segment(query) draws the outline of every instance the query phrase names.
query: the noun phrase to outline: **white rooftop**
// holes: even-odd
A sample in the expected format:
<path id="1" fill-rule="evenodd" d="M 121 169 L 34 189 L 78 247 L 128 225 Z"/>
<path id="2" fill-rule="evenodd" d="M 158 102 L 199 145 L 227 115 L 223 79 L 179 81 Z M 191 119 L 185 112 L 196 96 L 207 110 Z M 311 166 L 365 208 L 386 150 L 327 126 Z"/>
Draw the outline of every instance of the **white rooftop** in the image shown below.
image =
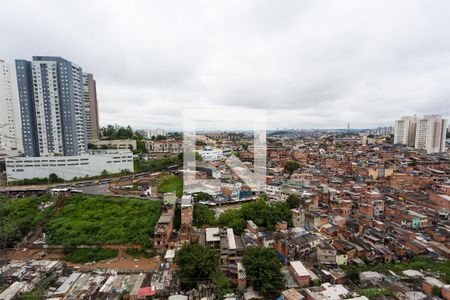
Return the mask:
<path id="1" fill-rule="evenodd" d="M 343 296 L 349 294 L 349 290 L 344 287 L 343 285 L 339 284 L 333 285 L 327 282 L 327 283 L 322 284 L 322 287 L 326 289 L 320 293 L 325 296 L 328 299 L 340 299 L 342 295 Z"/>
<path id="2" fill-rule="evenodd" d="M 175 250 L 173 249 L 168 249 L 166 252 L 164 259 L 173 259 L 175 256 Z"/>
<path id="3" fill-rule="evenodd" d="M 236 249 L 236 245 L 234 233 L 232 228 L 227 228 L 227 235 L 228 245 L 230 250 L 234 250 Z"/>
<path id="4" fill-rule="evenodd" d="M 216 242 L 220 241 L 220 231 L 218 227 L 213 227 L 215 228 L 206 228 L 206 242 Z"/>
<path id="5" fill-rule="evenodd" d="M 410 270 L 406 270 L 402 271 L 403 274 L 409 277 L 423 277 L 423 275 L 420 271 L 416 270 L 414 270 L 408 269 Z"/>
<path id="6" fill-rule="evenodd" d="M 302 276 L 310 276 L 310 274 L 306 268 L 302 263 L 301 261 L 292 261 L 290 263 L 294 270 L 297 274 L 297 275 Z"/>

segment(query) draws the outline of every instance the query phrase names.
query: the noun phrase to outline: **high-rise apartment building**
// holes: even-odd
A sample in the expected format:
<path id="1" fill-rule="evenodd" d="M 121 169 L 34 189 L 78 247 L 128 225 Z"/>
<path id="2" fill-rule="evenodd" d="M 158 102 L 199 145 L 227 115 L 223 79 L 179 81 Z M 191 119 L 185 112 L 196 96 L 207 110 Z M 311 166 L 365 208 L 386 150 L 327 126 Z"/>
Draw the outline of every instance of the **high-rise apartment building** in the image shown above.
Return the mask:
<path id="1" fill-rule="evenodd" d="M 403 144 L 409 147 L 414 147 L 415 143 L 417 117 L 406 116 L 399 119 L 401 120 L 396 120 L 394 130 L 394 144 Z"/>
<path id="2" fill-rule="evenodd" d="M 166 136 L 167 134 L 166 130 L 158 128 L 156 129 L 147 129 L 146 132 L 146 137 L 150 139 L 150 138 L 160 136 Z"/>
<path id="3" fill-rule="evenodd" d="M 21 110 L 24 150 L 25 156 L 41 156 L 62 155 L 69 156 L 83 154 L 87 149 L 87 138 L 82 69 L 71 62 L 60 57 L 35 56 L 32 61 L 16 60 L 17 80 Z"/>
<path id="4" fill-rule="evenodd" d="M 11 153 L 14 151 L 19 152 L 23 151 L 20 119 L 19 104 L 17 90 L 17 84 L 15 70 L 11 65 L 0 59 L 0 152 L 6 154 Z"/>
<path id="5" fill-rule="evenodd" d="M 394 129 L 394 144 L 403 144 L 420 150 L 424 150 L 429 154 L 433 153 L 446 152 L 445 142 L 446 144 L 447 120 L 437 115 L 429 115 L 421 118 L 413 117 L 403 117 L 399 120 L 396 121 Z"/>
<path id="6" fill-rule="evenodd" d="M 84 104 L 86 120 L 86 127 L 88 139 L 90 141 L 99 139 L 100 133 L 98 113 L 98 109 L 96 87 L 96 83 L 92 74 L 88 73 L 83 73 L 84 100 Z"/>
<path id="7" fill-rule="evenodd" d="M 415 148 L 418 149 L 424 150 L 428 153 L 446 152 L 446 140 L 447 124 L 447 120 L 438 115 L 428 115 L 418 120 L 416 129 Z"/>

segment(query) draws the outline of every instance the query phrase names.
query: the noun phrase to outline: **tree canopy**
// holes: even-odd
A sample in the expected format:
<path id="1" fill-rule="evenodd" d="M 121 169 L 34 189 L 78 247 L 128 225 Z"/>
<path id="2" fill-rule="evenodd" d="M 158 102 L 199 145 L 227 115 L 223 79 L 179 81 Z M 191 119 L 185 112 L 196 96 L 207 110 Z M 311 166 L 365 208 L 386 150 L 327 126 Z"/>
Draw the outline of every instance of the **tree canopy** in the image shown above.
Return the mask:
<path id="1" fill-rule="evenodd" d="M 40 197 L 35 197 L 16 199 L 13 200 L 0 197 L 0 247 L 12 247 L 31 231 L 37 224 L 44 223 L 50 216 L 54 207 L 53 205 L 49 205 L 44 208 L 43 203 L 51 204 L 48 196 L 44 196 Z"/>
<path id="2" fill-rule="evenodd" d="M 197 201 L 208 201 L 213 200 L 213 199 L 212 195 L 209 194 L 204 192 L 200 192 L 194 195 L 194 199 Z"/>
<path id="3" fill-rule="evenodd" d="M 195 204 L 194 206 L 193 219 L 193 225 L 199 227 L 203 226 L 204 225 L 214 225 L 216 224 L 216 220 L 214 212 L 208 205 L 202 204 Z"/>
<path id="4" fill-rule="evenodd" d="M 281 271 L 282 265 L 273 249 L 261 247 L 247 249 L 244 254 L 243 263 L 245 268 L 247 281 L 254 289 L 266 297 L 270 297 L 272 298 L 280 293 L 284 289 L 286 281 L 284 274 Z"/>
<path id="5" fill-rule="evenodd" d="M 170 166 L 182 164 L 182 154 L 181 152 L 181 156 L 179 155 L 170 156 L 170 155 L 159 158 L 152 159 L 146 160 L 140 159 L 136 159 L 134 160 L 134 164 L 135 172 L 151 172 L 160 171 Z"/>
<path id="6" fill-rule="evenodd" d="M 297 208 L 301 205 L 303 201 L 302 201 L 300 197 L 296 195 L 289 195 L 286 201 L 287 204 L 290 209 Z"/>
<path id="7" fill-rule="evenodd" d="M 228 210 L 224 211 L 216 220 L 214 211 L 206 205 L 198 204 L 194 207 L 194 218 L 193 222 L 195 226 L 210 225 L 219 225 L 228 227 L 233 229 L 236 234 L 239 234 L 243 232 L 247 220 L 253 220 L 256 225 L 272 229 L 274 228 L 276 223 L 280 221 L 287 221 L 289 225 L 292 225 L 290 207 L 285 203 L 269 203 L 260 198 L 253 202 L 244 203 L 241 208 Z"/>
<path id="8" fill-rule="evenodd" d="M 183 289 L 190 289 L 195 288 L 198 282 L 211 280 L 211 276 L 218 271 L 219 261 L 219 256 L 217 251 L 205 247 L 198 244 L 184 245 L 181 250 L 177 252 L 175 259 L 178 269 L 177 273 Z"/>
<path id="9" fill-rule="evenodd" d="M 285 173 L 289 174 L 289 176 L 292 175 L 293 172 L 300 168 L 300 164 L 296 161 L 290 160 L 285 163 L 285 165 L 284 169 Z"/>
<path id="10" fill-rule="evenodd" d="M 134 133 L 131 127 L 129 126 L 125 127 L 116 125 L 107 125 L 106 127 L 102 127 L 100 131 L 101 135 L 102 138 L 107 139 L 129 139 L 133 138 Z"/>

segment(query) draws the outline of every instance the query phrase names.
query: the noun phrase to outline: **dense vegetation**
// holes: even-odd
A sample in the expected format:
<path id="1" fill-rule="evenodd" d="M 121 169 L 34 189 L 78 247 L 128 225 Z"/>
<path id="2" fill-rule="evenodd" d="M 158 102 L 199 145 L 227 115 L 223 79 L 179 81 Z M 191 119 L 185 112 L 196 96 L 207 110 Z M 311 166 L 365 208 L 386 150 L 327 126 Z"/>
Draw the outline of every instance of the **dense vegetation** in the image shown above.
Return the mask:
<path id="1" fill-rule="evenodd" d="M 386 288 L 366 288 L 368 289 L 363 289 L 361 292 L 362 295 L 365 296 L 370 299 L 377 297 L 383 296 L 386 297 L 390 297 L 394 296 L 394 292 L 390 289 Z"/>
<path id="2" fill-rule="evenodd" d="M 213 210 L 206 205 L 198 204 L 195 205 L 194 210 L 193 222 L 194 226 L 211 225 L 219 225 L 233 228 L 235 233 L 238 234 L 242 233 L 245 228 L 246 220 L 252 220 L 258 226 L 265 227 L 269 229 L 273 229 L 278 221 L 287 221 L 290 226 L 292 226 L 291 213 L 288 204 L 284 203 L 269 203 L 260 198 L 253 202 L 244 203 L 239 209 L 231 209 L 224 212 L 217 218 L 216 218 Z"/>
<path id="3" fill-rule="evenodd" d="M 49 206 L 45 209 L 43 204 L 49 201 L 49 196 L 43 196 L 41 197 L 35 197 L 16 199 L 12 199 L 0 198 L 0 247 L 12 247 L 24 237 L 37 225 L 45 222 L 49 219 L 53 209 L 53 205 L 49 202 Z"/>
<path id="4" fill-rule="evenodd" d="M 106 127 L 102 127 L 100 130 L 101 136 L 103 139 L 107 139 L 111 140 L 116 139 L 130 139 L 133 137 L 134 133 L 131 127 L 130 126 L 124 127 L 116 125 L 107 125 Z"/>
<path id="5" fill-rule="evenodd" d="M 181 197 L 183 193 L 183 180 L 181 177 L 174 175 L 166 175 L 161 181 L 158 185 L 157 189 L 158 193 L 176 192 L 177 197 Z"/>
<path id="6" fill-rule="evenodd" d="M 243 262 L 246 272 L 246 277 L 249 284 L 256 290 L 266 297 L 274 298 L 277 295 L 284 289 L 286 280 L 283 273 L 281 272 L 282 266 L 274 250 L 272 249 L 260 247 L 247 249 L 244 254 Z"/>
<path id="7" fill-rule="evenodd" d="M 145 147 L 145 142 L 143 136 L 139 133 L 134 131 L 130 126 L 124 127 L 116 125 L 108 125 L 100 129 L 101 137 L 103 139 L 111 140 L 118 139 L 132 139 L 136 140 L 136 144 L 137 148 L 134 152 L 135 154 L 142 153 L 146 153 L 147 151 Z M 88 148 L 96 148 L 91 143 Z"/>
<path id="8" fill-rule="evenodd" d="M 216 285 L 215 293 L 218 298 L 222 299 L 224 295 L 232 290 L 232 283 L 229 278 L 225 277 L 225 275 L 219 271 L 219 255 L 217 251 L 213 249 L 207 248 L 198 244 L 193 244 L 191 245 L 185 245 L 177 254 L 175 259 L 178 269 L 177 275 L 178 275 L 181 285 L 183 289 L 191 289 L 196 287 L 198 282 L 199 283 L 207 281 L 211 281 Z"/>
<path id="9" fill-rule="evenodd" d="M 136 159 L 134 160 L 134 164 L 135 172 L 154 172 L 163 170 L 167 168 L 168 167 L 175 165 L 180 165 L 182 162 L 182 158 L 179 157 L 181 156 L 169 156 L 169 155 L 161 158 L 146 160 L 140 159 Z"/>
<path id="10" fill-rule="evenodd" d="M 289 195 L 286 201 L 287 204 L 290 209 L 297 208 L 299 208 L 302 204 L 303 206 L 303 202 L 299 196 L 295 195 Z"/>
<path id="11" fill-rule="evenodd" d="M 194 194 L 194 198 L 196 202 L 208 201 L 212 201 L 213 200 L 213 196 L 207 193 L 201 192 Z"/>
<path id="12" fill-rule="evenodd" d="M 203 226 L 204 225 L 214 225 L 216 224 L 216 220 L 214 212 L 208 205 L 202 204 L 194 204 L 193 221 L 193 225 L 199 227 Z"/>
<path id="13" fill-rule="evenodd" d="M 118 253 L 118 251 L 114 249 L 91 248 L 78 248 L 72 250 L 68 255 L 64 257 L 64 260 L 75 263 L 83 264 L 84 263 L 109 259 L 116 257 Z"/>
<path id="14" fill-rule="evenodd" d="M 152 201 L 137 199 L 97 196 L 77 195 L 66 199 L 64 207 L 61 212 L 53 217 L 48 224 L 47 228 L 48 234 L 47 242 L 50 244 L 63 245 L 70 248 L 79 245 L 122 244 L 128 243 L 149 246 L 154 227 L 159 217 L 162 203 L 159 201 Z"/>
<path id="15" fill-rule="evenodd" d="M 219 263 L 219 256 L 217 251 L 205 247 L 198 244 L 184 245 L 181 250 L 177 252 L 175 259 L 178 269 L 177 273 L 181 283 L 181 286 L 185 289 L 190 289 L 196 286 L 198 282 L 209 280 L 211 274 L 215 273 L 218 269 Z"/>
<path id="16" fill-rule="evenodd" d="M 450 261 L 443 262 L 434 260 L 430 257 L 420 256 L 415 256 L 409 261 L 402 262 L 398 263 L 380 263 L 373 265 L 367 265 L 359 267 L 353 265 L 344 267 L 346 271 L 348 277 L 353 280 L 358 280 L 358 273 L 366 271 L 380 271 L 391 270 L 398 273 L 402 271 L 410 269 L 419 270 L 428 270 L 432 272 L 439 272 L 441 275 L 441 279 L 450 284 Z"/>

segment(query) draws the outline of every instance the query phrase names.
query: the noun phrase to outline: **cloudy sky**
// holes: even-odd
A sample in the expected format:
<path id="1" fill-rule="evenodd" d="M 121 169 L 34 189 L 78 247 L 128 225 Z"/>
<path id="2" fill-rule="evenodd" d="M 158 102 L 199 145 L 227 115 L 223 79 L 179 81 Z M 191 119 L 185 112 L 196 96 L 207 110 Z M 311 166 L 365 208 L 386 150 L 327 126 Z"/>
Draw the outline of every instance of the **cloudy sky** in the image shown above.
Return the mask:
<path id="1" fill-rule="evenodd" d="M 236 1 L 124 1 L 36 1 L 4 0 L 1 7 L 0 28 L 0 58 L 12 62 L 17 58 L 31 59 L 32 55 L 56 55 L 71 60 L 96 76 L 101 124 L 115 123 L 143 128 L 162 127 L 173 129 L 182 127 L 182 110 L 200 108 L 249 108 L 268 109 L 270 128 L 344 128 L 349 121 L 355 129 L 391 125 L 396 117 L 409 114 L 439 114 L 450 117 L 450 1 L 443 0 L 429 1 L 341 1 L 260 0 Z"/>

